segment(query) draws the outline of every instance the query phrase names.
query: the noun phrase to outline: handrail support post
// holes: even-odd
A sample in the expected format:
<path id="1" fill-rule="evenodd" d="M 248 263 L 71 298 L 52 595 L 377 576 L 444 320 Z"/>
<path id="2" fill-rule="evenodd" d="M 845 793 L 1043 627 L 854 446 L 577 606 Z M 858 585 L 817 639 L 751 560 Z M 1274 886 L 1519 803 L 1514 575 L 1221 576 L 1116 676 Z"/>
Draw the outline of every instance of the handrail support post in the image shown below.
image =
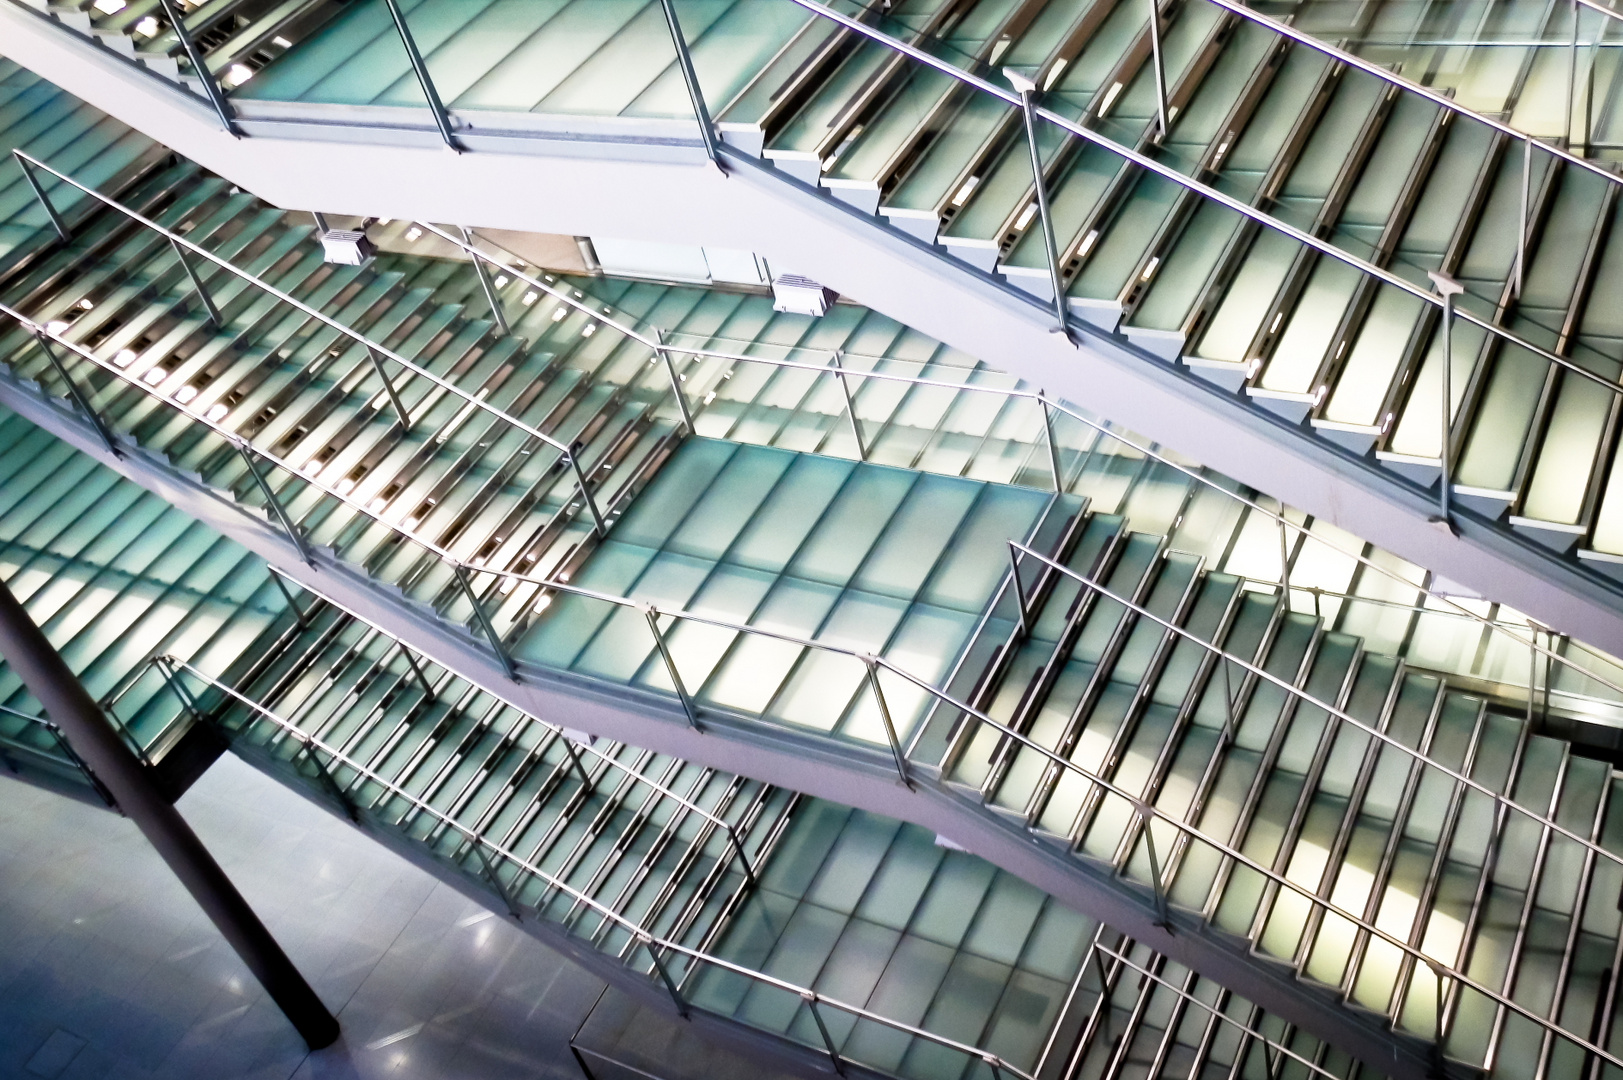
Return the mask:
<path id="1" fill-rule="evenodd" d="M 372 346 L 366 345 L 366 351 L 382 383 L 400 422 L 403 433 L 409 433 L 412 426 L 410 414 L 399 395 L 397 389 L 384 366 L 381 358 Z"/>
<path id="2" fill-rule="evenodd" d="M 49 338 L 42 328 L 35 331 L 35 337 L 53 369 L 66 385 L 70 397 L 80 410 L 85 414 L 110 453 L 116 458 L 124 457 L 123 449 L 118 445 L 111 429 L 72 377 L 50 344 Z"/>
<path id="3" fill-rule="evenodd" d="M 874 696 L 891 750 L 898 775 L 902 784 L 911 790 L 915 786 L 908 767 L 878 675 L 879 660 L 874 654 L 864 654 L 860 657 L 865 665 L 870 688 Z"/>
<path id="4" fill-rule="evenodd" d="M 693 64 L 691 54 L 671 0 L 661 0 L 661 5 L 668 28 L 672 37 L 678 63 L 699 127 L 705 151 L 711 163 L 725 176 L 726 170 L 722 163 L 718 136 Z"/>
<path id="5" fill-rule="evenodd" d="M 1155 82 L 1159 137 L 1165 140 L 1170 130 L 1160 24 L 1160 0 L 1150 0 L 1149 31 L 1152 54 L 1153 71 Z"/>
<path id="6" fill-rule="evenodd" d="M 453 572 L 461 589 L 472 608 L 474 617 L 480 628 L 496 655 L 505 673 L 510 680 L 517 682 L 518 678 L 516 667 L 478 598 L 464 564 L 459 562 L 452 565 Z"/>
<path id="7" fill-rule="evenodd" d="M 219 330 L 224 330 L 224 322 L 216 305 L 197 270 L 186 257 L 184 250 L 177 240 L 171 238 L 170 242 L 178 260 L 190 280 L 204 307 L 211 323 Z"/>
<path id="8" fill-rule="evenodd" d="M 1443 297 L 1442 318 L 1442 349 L 1440 379 L 1439 513 L 1430 522 L 1454 536 L 1459 534 L 1451 513 L 1452 363 L 1452 327 L 1456 296 L 1464 291 L 1464 287 L 1447 275 L 1434 271 L 1427 273 Z"/>
<path id="9" fill-rule="evenodd" d="M 238 439 L 235 444 L 251 477 L 267 502 L 273 514 L 281 525 L 306 565 L 315 566 L 314 556 L 297 526 L 288 515 L 281 501 L 257 467 L 250 444 L 246 441 Z"/>
<path id="10" fill-rule="evenodd" d="M 1009 549 L 1011 568 L 1011 578 L 1016 598 L 1019 615 L 1019 622 L 1023 638 L 1031 637 L 1031 628 L 1028 610 L 1028 600 L 1025 588 L 1020 575 L 1018 551 L 1011 542 Z"/>
<path id="11" fill-rule="evenodd" d="M 72 238 L 64 220 L 54 206 L 35 175 L 31 163 L 18 151 L 13 149 L 13 155 L 34 195 L 41 204 L 60 240 L 65 243 Z"/>
<path id="12" fill-rule="evenodd" d="M 683 423 L 689 436 L 697 433 L 686 397 L 682 390 L 681 380 L 675 368 L 674 361 L 669 350 L 664 348 L 664 331 L 654 327 L 653 334 L 658 346 L 656 350 L 668 374 L 674 398 L 678 406 Z"/>
<path id="13" fill-rule="evenodd" d="M 183 15 L 178 11 L 173 0 L 160 0 L 164 13 L 193 68 L 193 73 L 203 85 L 205 95 L 225 129 L 234 138 L 242 138 L 242 133 L 236 123 L 231 107 L 184 21 Z"/>
<path id="14" fill-rule="evenodd" d="M 1052 414 L 1052 408 L 1046 397 L 1039 397 L 1043 409 L 1044 436 L 1048 453 L 1051 478 L 1056 495 L 1063 493 L 1063 476 L 1058 445 L 1055 435 Z"/>
<path id="15" fill-rule="evenodd" d="M 588 485 L 586 475 L 580 464 L 577 447 L 573 446 L 566 453 L 568 461 L 575 474 L 578 488 L 586 507 L 593 519 L 594 530 L 600 538 L 606 537 L 608 529 L 594 496 Z"/>
<path id="16" fill-rule="evenodd" d="M 469 251 L 471 261 L 482 290 L 492 311 L 493 317 L 502 335 L 507 336 L 511 334 L 510 326 L 500 303 L 499 297 L 484 260 L 475 249 L 473 235 L 467 227 L 459 226 L 464 242 Z"/>
<path id="17" fill-rule="evenodd" d="M 667 643 L 664 635 L 658 624 L 659 613 L 652 604 L 644 603 L 638 605 L 642 610 L 659 652 L 677 693 L 690 726 L 696 731 L 702 731 L 697 708 L 686 688 Z"/>
<path id="18" fill-rule="evenodd" d="M 1068 310 L 1050 210 L 1043 163 L 1037 138 L 1035 101 L 1036 84 L 1026 75 L 1005 67 L 1004 74 L 1019 94 L 1033 174 L 1034 191 L 1038 208 L 1052 290 L 1056 321 L 1055 332 L 1070 337 Z"/>
<path id="19" fill-rule="evenodd" d="M 385 0 L 419 85 L 425 96 L 443 141 L 453 151 L 460 154 L 463 149 L 454 136 L 447 110 L 435 87 L 425 61 L 418 48 L 397 0 Z"/>
<path id="20" fill-rule="evenodd" d="M 867 449 L 864 442 L 854 404 L 854 399 L 849 387 L 845 370 L 841 361 L 841 350 L 835 350 L 831 356 L 831 364 L 836 373 L 846 407 L 846 411 L 851 431 L 856 444 L 859 460 L 867 462 Z"/>
<path id="21" fill-rule="evenodd" d="M 1150 865 L 1151 877 L 1157 911 L 1157 918 L 1154 925 L 1170 933 L 1174 931 L 1169 912 L 1168 901 L 1161 873 L 1160 862 L 1153 837 L 1154 810 L 1148 803 L 1139 802 L 1134 807 L 1140 819 L 1146 846 L 1146 852 Z"/>
<path id="22" fill-rule="evenodd" d="M 655 939 L 644 933 L 641 938 L 641 942 L 651 957 L 656 971 L 672 999 L 680 1016 L 684 1019 L 690 1019 L 689 1007 L 656 947 Z"/>
<path id="23" fill-rule="evenodd" d="M 818 995 L 812 990 L 802 990 L 801 996 L 806 1003 L 821 1037 L 833 1068 L 837 1075 L 846 1076 L 843 1060 L 837 1050 L 835 1044 L 818 1008 Z"/>
<path id="24" fill-rule="evenodd" d="M 733 824 L 722 820 L 723 826 L 742 866 L 748 884 L 753 888 L 758 883 L 754 868 L 741 841 Z"/>

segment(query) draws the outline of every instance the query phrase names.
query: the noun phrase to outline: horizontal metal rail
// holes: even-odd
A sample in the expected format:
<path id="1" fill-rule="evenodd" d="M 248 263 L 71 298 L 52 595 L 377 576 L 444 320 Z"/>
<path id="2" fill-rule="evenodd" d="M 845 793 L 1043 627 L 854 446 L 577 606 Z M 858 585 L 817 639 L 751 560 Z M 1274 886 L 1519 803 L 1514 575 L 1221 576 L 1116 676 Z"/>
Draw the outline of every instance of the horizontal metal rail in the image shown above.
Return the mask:
<path id="1" fill-rule="evenodd" d="M 418 364 L 274 286 L 193 242 L 21 150 L 12 150 L 15 157 L 47 172 L 139 225 L 168 239 L 171 243 L 188 250 L 356 343 L 395 363 L 476 409 L 511 426 L 558 451 L 566 462 L 574 466 L 581 493 L 601 532 L 605 530 L 594 499 L 570 447 L 554 437 L 505 412 Z"/>
<path id="2" fill-rule="evenodd" d="M 811 648 L 849 657 L 873 668 L 887 670 L 949 706 L 1025 746 L 1062 769 L 1074 773 L 1108 793 L 1128 801 L 1143 817 L 1158 820 L 1273 882 L 1278 888 L 1298 895 L 1312 905 L 1337 916 L 1428 966 L 1439 967 L 1439 962 L 1359 916 L 1336 905 L 1246 855 L 1230 845 L 1204 833 L 1097 774 L 1081 766 L 884 658 L 849 648 L 680 610 L 659 609 L 629 598 L 606 594 L 557 580 L 533 578 L 508 571 L 481 567 L 473 570 L 546 591 L 582 596 L 619 606 Z M 1452 968 L 1444 968 L 1449 977 L 1557 1036 L 1571 1041 L 1622 1069 L 1623 1059 L 1574 1034 Z M 301 473 L 264 450 L 252 446 L 252 453 L 301 479 L 333 499 L 453 564 L 461 565 L 451 553 L 381 518 L 377 513 Z M 212 429 L 223 438 L 235 438 L 136 379 L 74 343 L 53 335 L 67 348 L 157 400 Z M 1538 816 L 1490 791 L 1495 803 L 1511 808 L 1620 864 L 1623 859 L 1578 837 L 1549 819 Z M 36 324 L 2 303 L 0 310 L 33 330 Z M 1238 658 L 1233 660 L 1271 681 L 1275 679 Z M 1015 546 L 1043 561 L 1050 561 L 1021 544 Z M 1455 771 L 1428 760 L 1430 765 L 1456 777 Z M 1356 724 L 1360 723 L 1332 708 L 1331 712 Z M 1138 611 L 1144 611 L 1130 601 L 1118 601 Z M 1091 587 L 1111 596 L 1102 586 L 1090 582 Z M 1302 697 L 1301 692 L 1287 685 L 1287 691 Z M 758 722 L 774 724 L 766 718 L 755 718 Z M 1221 654 L 1222 650 L 1206 645 Z"/>
<path id="3" fill-rule="evenodd" d="M 1386 269 L 1367 262 L 1352 253 L 1227 194 L 1054 111 L 1037 106 L 1032 111 L 1041 118 L 1150 172 L 1349 266 L 1442 310 L 1444 298 Z M 1018 109 L 1022 104 L 1020 96 L 929 53 L 890 36 L 858 20 L 834 11 L 819 0 L 790 0 L 799 5 L 978 90 L 991 95 Z M 1499 325 L 1456 307 L 1456 316 L 1511 344 L 1526 350 L 1559 367 L 1618 394 L 1623 394 L 1623 384 L 1598 375 L 1572 360 L 1533 344 Z M 1235 0 L 1211 0 L 1227 5 Z"/>
<path id="4" fill-rule="evenodd" d="M 1359 551 L 1351 551 L 1313 532 L 1311 527 L 1290 520 L 1285 514 L 1227 488 L 1198 470 L 1173 460 L 1061 400 L 1035 390 L 935 380 L 889 372 L 861 370 L 846 364 L 840 369 L 845 377 L 910 385 L 923 388 L 991 394 L 1011 399 L 1024 399 L 1061 412 L 1086 427 L 1150 459 L 1268 519 L 1294 533 L 1319 544 L 1406 589 L 1414 589 L 1449 609 L 1449 613 L 1477 623 L 1490 631 L 1505 635 L 1521 648 L 1530 649 L 1554 663 L 1573 668 L 1580 676 L 1597 681 L 1623 698 L 1623 685 L 1587 671 L 1553 650 L 1463 606 L 1453 598 L 1416 583 Z M 836 377 L 826 361 L 812 362 L 759 356 L 684 345 L 644 333 L 588 300 L 574 297 L 569 290 L 536 277 L 429 223 L 417 221 L 413 224 L 440 237 L 476 259 L 482 259 L 528 285 L 593 318 L 626 337 L 654 351 L 736 363 L 749 363 L 810 373 L 821 378 Z M 841 353 L 846 361 L 861 354 Z M 884 357 L 863 357 L 881 362 Z"/>
<path id="5" fill-rule="evenodd" d="M 1285 1055 L 1316 1075 L 1333 1080 L 1342 1080 L 1336 1074 L 1325 1069 L 1281 1043 L 1270 1038 L 1259 1030 L 1231 1016 L 1183 989 L 1164 977 L 1133 961 L 1124 953 L 1095 942 L 1093 948 L 1097 951 L 1166 989 L 1187 1003 L 1197 1007 L 1221 1022 L 1231 1026 L 1277 1053 Z"/>
<path id="6" fill-rule="evenodd" d="M 599 750 L 595 746 L 571 741 L 560 726 L 546 722 L 506 702 L 529 721 L 552 732 L 556 737 L 566 740 L 579 751 L 593 756 L 609 767 L 620 771 L 648 786 L 724 831 L 748 876 L 753 877 L 756 869 L 748 857 L 732 824 L 644 773 Z M 395 643 L 405 654 L 417 653 L 396 636 L 370 619 L 314 588 L 292 578 L 276 568 L 266 564 L 271 573 L 285 578 L 294 585 Z"/>
<path id="7" fill-rule="evenodd" d="M 1030 1074 L 983 1050 L 852 1005 L 813 990 L 662 937 L 455 820 L 388 779 L 229 686 L 172 657 L 164 656 L 153 661 L 166 663 L 221 691 L 279 728 L 300 743 L 385 789 L 390 795 L 411 804 L 418 813 L 432 818 L 477 848 L 482 848 L 591 910 L 630 933 L 641 944 L 684 955 L 691 960 L 749 978 L 754 981 L 795 995 L 802 1000 L 825 1004 L 863 1020 L 871 1021 L 906 1035 L 940 1045 L 1020 1080 L 1036 1080 Z"/>

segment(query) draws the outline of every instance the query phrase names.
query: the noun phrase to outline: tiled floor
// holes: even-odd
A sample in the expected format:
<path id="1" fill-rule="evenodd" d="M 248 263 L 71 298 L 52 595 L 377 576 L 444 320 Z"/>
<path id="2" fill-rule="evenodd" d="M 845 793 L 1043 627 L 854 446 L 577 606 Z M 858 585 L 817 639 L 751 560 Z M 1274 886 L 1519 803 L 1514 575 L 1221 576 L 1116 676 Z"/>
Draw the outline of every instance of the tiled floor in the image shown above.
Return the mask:
<path id="1" fill-rule="evenodd" d="M 12 781 L 0 780 L 0 1076 L 7 1080 L 115 1078 L 167 1080 L 329 1080 L 581 1077 L 566 1043 L 600 997 L 602 981 L 228 755 L 179 804 L 198 832 L 343 1024 L 345 1035 L 334 1048 L 312 1055 L 128 820 Z"/>

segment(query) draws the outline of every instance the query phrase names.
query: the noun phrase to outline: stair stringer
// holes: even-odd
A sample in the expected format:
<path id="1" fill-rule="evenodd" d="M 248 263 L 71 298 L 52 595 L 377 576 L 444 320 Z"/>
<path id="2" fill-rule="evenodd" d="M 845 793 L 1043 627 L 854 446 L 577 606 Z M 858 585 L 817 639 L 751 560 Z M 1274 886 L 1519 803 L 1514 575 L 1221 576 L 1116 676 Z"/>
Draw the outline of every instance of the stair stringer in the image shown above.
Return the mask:
<path id="1" fill-rule="evenodd" d="M 706 712 L 701 730 L 689 725 L 678 703 L 654 692 L 600 684 L 520 665 L 518 682 L 508 677 L 495 656 L 481 642 L 320 548 L 311 548 L 312 563 L 304 562 L 290 540 L 262 512 L 236 502 L 141 448 L 124 441 L 121 456 L 111 454 L 86 419 L 0 372 L 0 402 L 263 558 L 289 578 L 325 596 L 478 686 L 532 716 L 792 790 L 917 824 L 935 832 L 1077 909 L 1223 985 L 1267 1011 L 1358 1058 L 1393 1080 L 1421 1080 L 1435 1074 L 1427 1043 L 1389 1031 L 1382 1018 L 1340 1002 L 1334 995 L 1299 980 L 1283 965 L 1252 955 L 1247 943 L 1173 911 L 1173 931 L 1162 928 L 1151 892 L 1081 859 L 1071 857 L 943 783 L 920 775 L 904 787 L 887 750 L 862 748 L 782 726 Z"/>
<path id="2" fill-rule="evenodd" d="M 1116 336 L 1088 329 L 1080 346 L 1055 333 L 1049 305 L 772 168 L 744 151 L 725 145 L 727 175 L 708 163 L 692 123 L 634 124 L 593 121 L 518 132 L 469 121 L 457 134 L 467 153 L 455 154 L 442 143 L 426 111 L 249 103 L 242 139 L 228 134 L 207 104 L 166 79 L 11 0 L 0 0 L 0 39 L 18 62 L 279 207 L 582 236 L 598 235 L 755 251 L 781 271 L 804 274 L 952 346 L 1424 567 L 1446 567 L 1450 578 L 1608 652 L 1623 654 L 1623 583 L 1456 504 L 1457 538 L 1431 524 L 1436 499 L 1425 488 L 1263 409 L 1247 407 L 1232 395 Z"/>

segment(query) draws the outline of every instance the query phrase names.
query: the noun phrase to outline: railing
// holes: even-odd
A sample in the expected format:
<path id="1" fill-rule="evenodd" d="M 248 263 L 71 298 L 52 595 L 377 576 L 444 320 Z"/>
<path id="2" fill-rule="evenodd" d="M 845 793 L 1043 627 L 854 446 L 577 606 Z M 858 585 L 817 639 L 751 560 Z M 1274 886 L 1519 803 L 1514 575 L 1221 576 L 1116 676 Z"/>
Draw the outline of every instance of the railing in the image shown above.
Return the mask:
<path id="1" fill-rule="evenodd" d="M 821 1047 L 836 1070 L 843 1073 L 845 1059 L 832 1038 L 818 1007 L 825 1007 L 935 1045 L 963 1056 L 965 1064 L 981 1063 L 991 1070 L 993 1079 L 1035 1080 L 1031 1075 L 988 1052 L 890 1018 L 663 937 L 457 821 L 380 774 L 223 683 L 174 658 L 165 656 L 158 660 L 223 694 L 307 749 L 322 771 L 331 777 L 335 765 L 386 791 L 391 798 L 410 805 L 417 815 L 435 820 L 446 830 L 458 834 L 483 865 L 491 868 L 492 885 L 505 902 L 507 889 L 498 876 L 504 866 L 544 883 L 549 890 L 569 896 L 577 906 L 589 909 L 606 923 L 613 923 L 649 954 L 656 974 L 682 1015 L 697 1007 L 681 989 L 706 969 L 742 976 L 753 983 L 791 996 L 809 1006 L 825 1045 Z M 668 961 L 673 955 L 689 962 L 679 979 Z M 318 753 L 326 758 L 325 764 L 314 757 Z"/>
<path id="2" fill-rule="evenodd" d="M 1623 1069 L 1623 1058 L 1569 1032 L 1504 995 L 1441 963 L 1354 913 L 1347 911 L 1215 838 L 1046 747 L 881 656 L 796 636 L 598 592 L 555 579 L 539 579 L 508 571 L 462 564 L 452 553 L 384 519 L 359 502 L 321 484 L 265 450 L 246 443 L 73 342 L 69 342 L 2 303 L 0 309 L 34 334 L 63 346 L 77 356 L 235 445 L 249 462 L 263 462 L 334 501 L 461 571 L 457 576 L 472 606 L 472 616 L 507 671 L 518 675 L 503 643 L 468 582 L 468 573 L 488 575 L 532 592 L 520 599 L 526 608 L 544 595 L 565 594 L 636 611 L 644 617 L 689 723 L 699 727 L 699 706 L 686 690 L 659 624 L 660 617 L 718 628 L 850 658 L 864 666 L 868 688 L 874 694 L 898 777 L 911 787 L 915 782 L 888 707 L 880 679 L 881 669 L 913 686 L 917 692 L 1033 751 L 1061 770 L 1071 772 L 1106 795 L 1125 800 L 1145 823 L 1159 822 L 1189 843 L 1209 846 L 1232 866 L 1243 867 L 1267 879 L 1277 889 L 1297 896 L 1322 913 L 1335 916 L 1453 981 L 1458 987 L 1474 991 L 1559 1038 L 1565 1039 Z M 1576 836 L 1560 825 L 1490 792 L 1500 810 L 1512 810 L 1565 837 Z M 1153 869 L 1150 884 L 1161 922 L 1170 919 L 1160 869 Z M 1622 858 L 1583 838 L 1575 838 L 1583 847 L 1614 863 L 1623 864 Z M 1458 774 L 1416 753 L 1414 757 L 1453 776 Z M 1156 865 L 1151 831 L 1142 832 L 1152 851 L 1151 864 Z M 256 472 L 263 491 L 276 498 L 268 482 Z M 282 516 L 283 525 L 298 535 L 292 520 Z M 1358 721 L 1337 710 L 1338 718 L 1357 725 Z M 1289 687 L 1299 699 L 1306 694 Z"/>
<path id="3" fill-rule="evenodd" d="M 45 732 L 55 746 L 57 756 L 47 750 L 10 739 L 0 738 L 0 761 L 16 772 L 21 771 L 14 762 L 14 758 L 29 758 L 51 769 L 65 769 L 79 773 L 108 807 L 117 809 L 117 805 L 111 794 L 73 749 L 59 729 L 46 718 L 29 714 L 6 706 L 0 706 L 0 714 L 21 719 Z"/>
<path id="4" fill-rule="evenodd" d="M 1623 685 L 1571 662 L 1566 656 L 1538 642 L 1535 634 L 1522 635 L 1509 628 L 1515 624 L 1496 621 L 1471 610 L 1449 595 L 1435 592 L 1361 552 L 1345 548 L 1289 518 L 1287 514 L 1223 486 L 1202 471 L 1177 462 L 1061 400 L 1049 397 L 1040 391 L 929 379 L 895 373 L 867 370 L 837 362 L 816 363 L 680 344 L 658 333 L 646 334 L 589 300 L 575 297 L 570 290 L 531 274 L 430 223 L 414 224 L 461 250 L 475 261 L 485 263 L 585 314 L 652 351 L 664 363 L 684 418 L 689 411 L 672 359 L 673 355 L 760 365 L 846 381 L 893 383 L 944 391 L 985 394 L 1036 403 L 1042 409 L 1044 434 L 1055 491 L 1065 490 L 1061 460 L 1063 449 L 1054 436 L 1055 417 L 1066 417 L 1105 438 L 1182 475 L 1188 481 L 1232 501 L 1249 511 L 1272 521 L 1283 532 L 1320 545 L 1362 568 L 1441 606 L 1427 610 L 1447 613 L 1478 624 L 1490 632 L 1508 637 L 1513 644 L 1611 690 L 1623 701 Z M 847 409 L 853 427 L 860 422 L 849 403 Z M 1282 575 L 1282 585 L 1290 590 L 1288 571 Z M 1374 598 L 1350 596 L 1349 600 L 1370 601 Z"/>

